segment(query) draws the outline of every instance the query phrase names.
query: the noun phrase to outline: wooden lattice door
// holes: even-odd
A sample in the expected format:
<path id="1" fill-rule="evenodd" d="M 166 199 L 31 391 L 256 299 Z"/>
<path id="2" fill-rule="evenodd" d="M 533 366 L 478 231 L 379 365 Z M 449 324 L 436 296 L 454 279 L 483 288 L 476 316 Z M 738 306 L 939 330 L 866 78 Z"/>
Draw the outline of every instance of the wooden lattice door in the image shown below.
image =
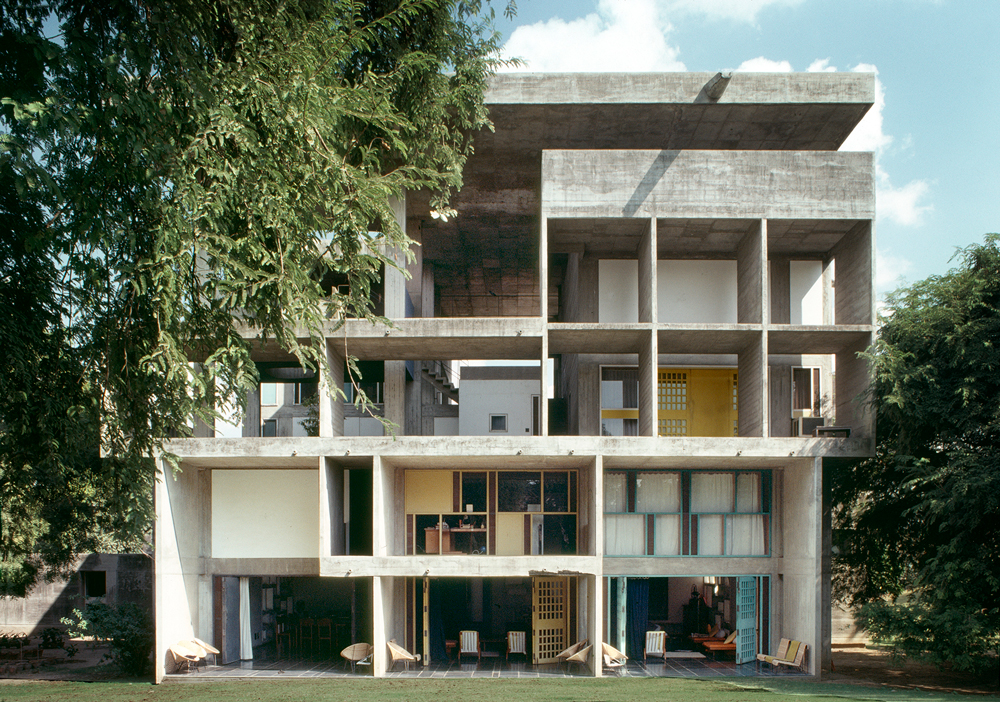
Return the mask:
<path id="1" fill-rule="evenodd" d="M 557 662 L 556 655 L 568 646 L 566 639 L 568 622 L 567 609 L 569 581 L 566 577 L 533 577 L 532 595 L 533 664 Z"/>

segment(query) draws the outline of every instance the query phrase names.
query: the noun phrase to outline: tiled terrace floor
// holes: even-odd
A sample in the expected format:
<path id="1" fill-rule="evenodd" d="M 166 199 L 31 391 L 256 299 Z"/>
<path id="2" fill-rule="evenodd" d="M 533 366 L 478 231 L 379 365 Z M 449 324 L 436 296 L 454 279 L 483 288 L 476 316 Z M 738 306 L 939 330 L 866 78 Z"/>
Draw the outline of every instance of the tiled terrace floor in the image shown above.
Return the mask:
<path id="1" fill-rule="evenodd" d="M 350 665 L 341 659 L 310 660 L 306 659 L 268 659 L 221 665 L 200 666 L 195 672 L 166 675 L 169 681 L 193 681 L 201 679 L 295 678 L 346 678 L 371 675 L 369 667 L 358 666 L 356 674 L 351 672 Z M 472 660 L 435 662 L 428 666 L 412 665 L 408 671 L 400 664 L 386 674 L 388 678 L 491 678 L 590 677 L 589 671 L 576 667 L 568 671 L 556 664 L 535 666 L 519 661 L 506 662 L 501 658 L 484 658 L 479 663 Z M 652 677 L 745 677 L 802 676 L 802 673 L 786 670 L 772 671 L 769 666 L 760 666 L 756 663 L 737 665 L 731 661 L 716 661 L 705 658 L 674 658 L 662 661 L 629 661 L 624 670 L 605 671 L 605 676 Z"/>

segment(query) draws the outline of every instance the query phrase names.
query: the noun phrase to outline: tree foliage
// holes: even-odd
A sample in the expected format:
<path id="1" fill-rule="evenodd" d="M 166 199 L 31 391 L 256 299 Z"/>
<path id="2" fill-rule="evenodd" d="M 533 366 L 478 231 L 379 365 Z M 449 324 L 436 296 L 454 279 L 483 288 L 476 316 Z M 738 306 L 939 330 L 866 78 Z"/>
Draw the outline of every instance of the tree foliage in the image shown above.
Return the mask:
<path id="1" fill-rule="evenodd" d="M 970 671 L 995 667 L 1000 637 L 1000 236 L 988 235 L 984 243 L 961 251 L 959 267 L 901 290 L 889 297 L 875 344 L 869 354 L 874 372 L 873 403 L 877 413 L 877 456 L 842 468 L 834 478 L 834 504 L 841 504 L 837 525 L 844 536 L 837 581 L 843 597 L 856 604 L 866 604 L 861 613 L 871 634 L 894 643 L 905 654 L 923 656 Z"/>
<path id="2" fill-rule="evenodd" d="M 482 91 L 497 62 L 492 9 L 476 0 L 170 0 L 150 4 L 132 0 L 13 0 L 0 8 L 0 512 L 0 592 L 23 593 L 41 569 L 65 566 L 77 551 L 103 546 L 137 547 L 150 527 L 154 455 L 163 436 L 184 435 L 195 418 L 212 419 L 214 397 L 242 398 L 257 382 L 247 337 L 271 340 L 296 356 L 304 367 L 324 371 L 323 330 L 347 316 L 373 318 L 372 286 L 410 243 L 394 217 L 390 199 L 421 188 L 431 192 L 431 206 L 446 212 L 476 131 L 488 124 Z M 349 293 L 323 285 L 333 274 L 349 283 Z"/>

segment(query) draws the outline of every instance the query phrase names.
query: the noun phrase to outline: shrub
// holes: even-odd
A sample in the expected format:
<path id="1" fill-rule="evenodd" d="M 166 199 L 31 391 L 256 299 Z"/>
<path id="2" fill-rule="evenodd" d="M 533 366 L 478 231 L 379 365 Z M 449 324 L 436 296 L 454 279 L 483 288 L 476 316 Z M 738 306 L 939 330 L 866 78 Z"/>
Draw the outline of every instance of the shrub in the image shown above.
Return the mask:
<path id="1" fill-rule="evenodd" d="M 142 675 L 147 671 L 154 640 L 153 628 L 148 614 L 135 604 L 128 603 L 115 607 L 98 602 L 89 605 L 82 611 L 74 609 L 74 618 L 65 618 L 61 621 L 69 627 L 70 636 L 92 636 L 96 639 L 107 642 L 110 650 L 108 656 L 125 675 Z"/>

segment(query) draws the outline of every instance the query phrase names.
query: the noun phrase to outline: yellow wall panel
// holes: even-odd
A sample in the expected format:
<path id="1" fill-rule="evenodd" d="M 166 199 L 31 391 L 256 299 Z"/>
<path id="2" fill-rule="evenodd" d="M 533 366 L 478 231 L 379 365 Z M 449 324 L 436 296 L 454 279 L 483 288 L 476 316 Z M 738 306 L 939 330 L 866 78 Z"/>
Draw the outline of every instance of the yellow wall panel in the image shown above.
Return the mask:
<path id="1" fill-rule="evenodd" d="M 496 556 L 519 556 L 524 555 L 524 513 L 498 513 L 496 517 L 496 528 L 497 532 L 496 547 Z"/>
<path id="2" fill-rule="evenodd" d="M 436 514 L 452 512 L 453 504 L 453 472 L 438 470 L 427 471 L 415 470 L 408 470 L 405 475 L 405 512 L 409 514 Z"/>

